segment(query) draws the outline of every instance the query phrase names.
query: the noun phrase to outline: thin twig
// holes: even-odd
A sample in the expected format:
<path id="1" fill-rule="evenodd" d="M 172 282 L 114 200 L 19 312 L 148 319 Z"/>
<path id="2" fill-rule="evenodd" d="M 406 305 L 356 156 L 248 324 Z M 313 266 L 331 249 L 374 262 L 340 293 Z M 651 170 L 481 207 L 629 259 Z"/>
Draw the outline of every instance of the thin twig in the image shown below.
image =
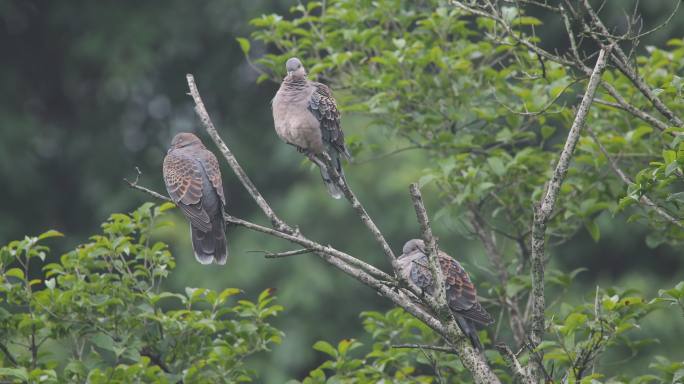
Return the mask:
<path id="1" fill-rule="evenodd" d="M 386 153 L 371 157 L 363 160 L 355 161 L 354 162 L 355 165 L 361 165 L 373 162 L 387 158 L 398 154 L 406 151 L 418 149 L 423 149 L 426 147 L 422 145 L 410 145 L 410 146 L 399 148 Z"/>
<path id="2" fill-rule="evenodd" d="M 527 373 L 517 358 L 517 357 L 506 344 L 500 343 L 495 345 L 495 347 L 499 352 L 506 362 L 509 367 L 512 371 L 517 379 L 524 384 L 534 384 L 535 382 Z"/>
<path id="3" fill-rule="evenodd" d="M 684 122 L 670 109 L 661 100 L 648 85 L 632 66 L 628 64 L 630 60 L 618 44 L 614 37 L 610 34 L 608 29 L 598 16 L 588 0 L 583 0 L 582 4 L 584 9 L 591 19 L 591 25 L 585 25 L 590 30 L 594 27 L 598 29 L 603 37 L 607 39 L 612 48 L 610 58 L 615 65 L 651 103 L 657 110 L 673 124 L 679 127 L 683 126 Z M 595 37 L 595 41 L 605 49 L 605 45 L 599 38 Z"/>
<path id="4" fill-rule="evenodd" d="M 432 350 L 436 351 L 449 353 L 458 355 L 457 351 L 450 347 L 442 346 L 427 345 L 417 344 L 400 344 L 396 345 L 392 345 L 391 348 L 404 349 L 423 349 Z"/>
<path id="5" fill-rule="evenodd" d="M 659 130 L 664 131 L 668 129 L 669 125 L 655 117 L 627 102 L 612 85 L 606 82 L 602 82 L 601 85 L 618 103 L 597 99 L 595 102 L 623 110 L 648 123 Z"/>
<path id="6" fill-rule="evenodd" d="M 616 160 L 612 158 L 606 148 L 600 141 L 591 128 L 587 126 L 587 130 L 590 135 L 608 161 L 612 169 L 625 184 L 630 185 L 634 184 L 633 180 L 620 168 Z M 667 221 L 681 228 L 684 228 L 684 224 L 682 222 L 671 215 L 658 205 L 646 195 L 642 195 L 638 201 L 642 204 L 652 209 Z"/>
<path id="7" fill-rule="evenodd" d="M 311 253 L 315 250 L 307 248 L 282 252 L 275 252 L 259 250 L 249 251 L 247 252 L 253 252 L 264 253 L 264 258 L 281 258 L 298 255 Z"/>
<path id="8" fill-rule="evenodd" d="M 2 351 L 5 356 L 14 367 L 18 366 L 18 362 L 17 361 L 11 353 L 5 344 L 1 343 L 0 344 L 0 350 Z"/>
<path id="9" fill-rule="evenodd" d="M 138 170 L 138 177 L 136 177 L 135 181 L 131 182 L 125 178 L 123 180 L 128 184 L 130 188 L 139 190 L 148 194 L 154 197 L 154 198 L 168 202 L 173 202 L 169 197 L 165 196 L 147 188 L 138 185 L 138 180 L 141 173 L 136 166 L 136 170 Z"/>
<path id="10" fill-rule="evenodd" d="M 474 231 L 482 243 L 489 259 L 495 270 L 502 287 L 506 287 L 509 281 L 509 275 L 503 260 L 503 256 L 496 245 L 494 234 L 486 229 L 483 221 L 478 214 L 475 208 L 471 208 L 470 213 L 470 221 Z M 511 328 L 515 341 L 519 346 L 525 341 L 525 329 L 523 320 L 521 316 L 518 303 L 516 297 L 508 297 L 504 294 L 501 298 L 502 304 L 507 309 L 509 316 Z"/>
<path id="11" fill-rule="evenodd" d="M 326 255 L 337 259 L 354 267 L 359 268 L 383 281 L 393 281 L 393 278 L 389 275 L 373 266 L 362 261 L 350 255 L 340 251 L 332 247 L 323 245 L 308 239 L 301 235 L 293 235 L 270 228 L 266 227 L 225 214 L 223 215 L 227 223 L 237 225 L 266 234 L 286 240 L 312 250 L 318 253 Z"/>
<path id="12" fill-rule="evenodd" d="M 346 198 L 381 247 L 386 257 L 392 266 L 394 271 L 398 271 L 398 266 L 396 262 L 396 257 L 384 236 L 351 189 L 344 178 L 338 173 L 329 156 L 321 156 L 312 158 L 320 163 L 316 165 L 320 167 L 325 167 L 334 183 L 338 185 Z"/>

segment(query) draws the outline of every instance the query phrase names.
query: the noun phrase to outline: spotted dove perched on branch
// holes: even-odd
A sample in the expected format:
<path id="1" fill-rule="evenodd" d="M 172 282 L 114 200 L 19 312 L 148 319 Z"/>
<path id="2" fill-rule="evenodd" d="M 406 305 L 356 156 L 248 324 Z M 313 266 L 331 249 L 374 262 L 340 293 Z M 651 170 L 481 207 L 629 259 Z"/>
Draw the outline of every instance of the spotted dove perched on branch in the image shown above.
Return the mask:
<path id="1" fill-rule="evenodd" d="M 212 152 L 206 149 L 198 137 L 190 133 L 179 133 L 173 139 L 163 163 L 163 174 L 167 190 L 171 198 L 178 206 L 190 222 L 192 245 L 196 259 L 202 264 L 209 264 L 213 261 L 221 265 L 225 264 L 228 254 L 223 211 L 225 200 L 218 161 Z"/>
<path id="2" fill-rule="evenodd" d="M 445 280 L 447 301 L 460 328 L 470 340 L 473 346 L 482 352 L 483 348 L 478 336 L 474 323 L 486 325 L 493 323 L 493 319 L 480 304 L 477 299 L 476 290 L 467 273 L 455 259 L 440 250 L 438 259 Z M 401 275 L 410 281 L 430 295 L 434 293 L 432 272 L 429 266 L 428 252 L 422 239 L 412 239 L 405 243 L 402 254 L 398 259 Z"/>
<path id="3" fill-rule="evenodd" d="M 343 195 L 340 188 L 332 179 L 327 169 L 315 156 L 325 153 L 329 156 L 339 175 L 343 177 L 341 157 L 350 159 L 350 155 L 344 143 L 344 137 L 340 124 L 340 114 L 330 89 L 324 84 L 311 81 L 306 78 L 306 72 L 300 60 L 296 58 L 290 58 L 286 63 L 287 75 L 284 79 L 272 102 L 273 114 L 275 129 L 279 137 L 287 143 L 296 147 L 299 151 L 304 153 L 315 163 L 319 166 L 321 175 L 331 196 L 338 199 Z"/>

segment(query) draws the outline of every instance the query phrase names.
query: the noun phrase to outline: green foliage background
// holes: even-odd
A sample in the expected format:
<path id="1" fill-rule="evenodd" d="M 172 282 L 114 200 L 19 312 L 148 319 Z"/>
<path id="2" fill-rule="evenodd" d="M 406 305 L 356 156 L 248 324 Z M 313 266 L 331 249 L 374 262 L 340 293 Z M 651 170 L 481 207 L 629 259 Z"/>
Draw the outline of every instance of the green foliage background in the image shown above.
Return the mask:
<path id="1" fill-rule="evenodd" d="M 349 181 L 396 250 L 418 232 L 405 186 L 417 180 L 427 182 L 428 209 L 438 215 L 435 226 L 442 247 L 464 262 L 485 297 L 497 289 L 480 245 L 467 237 L 461 222 L 462 209 L 496 185 L 512 185 L 509 201 L 513 206 L 540 189 L 549 169 L 549 150 L 562 136 L 572 116 L 569 107 L 543 121 L 535 121 L 529 132 L 515 130 L 524 122 L 503 105 L 539 110 L 568 85 L 568 106 L 582 86 L 570 84 L 563 70 L 548 64 L 548 82 L 507 82 L 509 88 L 492 90 L 488 85 L 504 83 L 510 73 L 487 71 L 483 64 L 497 49 L 466 22 L 448 24 L 450 12 L 432 14 L 435 30 L 455 28 L 460 40 L 427 49 L 419 44 L 441 36 L 429 34 L 434 26 L 421 24 L 427 33 L 401 35 L 415 16 L 405 2 L 341 1 L 347 12 L 321 26 L 339 34 L 328 40 L 312 38 L 308 19 L 295 26 L 281 21 L 303 17 L 293 1 L 118 2 L 105 5 L 87 2 L 0 1 L 0 44 L 8 54 L 0 55 L 0 175 L 5 182 L 1 190 L 0 244 L 54 227 L 68 236 L 52 242 L 51 262 L 87 239 L 112 212 L 132 211 L 149 197 L 127 188 L 121 178 L 135 178 L 135 165 L 144 173 L 140 182 L 162 192 L 161 162 L 171 137 L 178 131 L 201 131 L 186 92 L 185 73 L 193 73 L 216 125 L 258 187 L 282 216 L 322 243 L 330 243 L 375 264 L 385 265 L 378 248 L 345 203 L 329 199 L 312 169 L 291 148 L 279 142 L 272 129 L 270 100 L 278 84 L 270 81 L 256 82 L 260 74 L 247 63 L 238 38 L 250 38 L 249 56 L 273 79 L 281 78 L 284 58 L 295 53 L 305 58 L 313 74 L 333 86 L 344 113 L 343 125 L 357 160 L 346 168 Z M 327 356 L 311 348 L 317 340 L 361 339 L 367 349 L 373 342 L 362 331 L 361 311 L 390 309 L 389 305 L 369 290 L 309 256 L 269 261 L 248 250 L 287 249 L 289 245 L 235 228 L 229 229 L 231 259 L 225 268 L 204 268 L 193 261 L 186 224 L 177 213 L 172 227 L 157 232 L 157 239 L 168 243 L 177 263 L 163 288 L 179 293 L 187 286 L 218 290 L 237 286 L 253 299 L 266 288 L 275 288 L 284 312 L 272 323 L 286 334 L 281 344 L 247 363 L 259 372 L 259 382 L 281 383 L 290 378 L 302 379 Z M 600 182 L 609 175 L 590 141 L 580 143 L 577 161 L 582 168 L 567 183 L 588 186 L 579 198 L 569 189 L 564 196 L 567 215 L 558 226 L 563 245 L 552 249 L 554 267 L 566 272 L 585 267 L 573 285 L 555 287 L 572 306 L 592 301 L 596 286 L 639 289 L 646 298 L 656 297 L 659 288 L 672 288 L 684 275 L 678 235 L 627 217 L 636 212 L 612 213 L 626 194 L 620 183 Z M 625 366 L 611 363 L 631 356 L 627 346 L 605 359 L 607 369 L 643 371 L 655 350 L 673 360 L 683 360 L 684 320 L 674 311 L 657 310 L 646 317 L 636 335 L 640 339 L 659 338 L 660 345 L 648 345 Z M 655 68 L 648 79 L 673 100 L 682 100 L 671 74 L 681 74 L 681 53 L 669 60 L 665 51 L 643 49 L 649 45 L 679 53 L 682 48 L 666 42 L 684 35 L 681 13 L 669 26 L 646 38 L 640 51 Z M 626 147 L 662 161 L 662 172 L 679 154 L 661 153 L 661 145 L 643 128 L 602 110 L 604 127 L 614 123 L 618 131 L 599 133 L 614 151 Z M 227 167 L 221 164 L 231 214 L 264 222 Z M 537 26 L 543 44 L 565 50 L 562 27 L 555 22 Z M 657 25 L 667 14 L 666 1 L 640 3 L 647 27 Z M 612 2 L 602 11 L 609 23 L 618 24 L 628 2 Z M 513 153 L 507 145 L 542 137 L 545 144 L 522 155 Z M 530 209 L 510 214 L 519 220 L 504 223 L 513 230 L 525 230 L 529 222 Z M 480 157 L 464 155 L 463 150 L 504 143 L 504 148 Z M 369 19 L 397 18 L 394 28 L 370 27 Z M 419 72 L 427 64 L 449 70 L 436 77 Z M 377 58 L 375 66 L 359 66 L 364 52 Z M 413 144 L 432 148 L 387 154 Z M 283 43 L 309 37 L 309 44 Z M 440 2 L 417 2 L 416 9 Z M 641 169 L 644 162 L 637 160 L 630 169 Z M 473 171 L 455 176 L 454 168 Z M 316 52 L 333 52 L 316 60 Z M 520 65 L 535 66 L 535 57 Z M 444 84 L 454 83 L 453 95 Z M 658 188 L 645 180 L 644 188 Z M 450 185 L 446 193 L 436 185 Z"/>

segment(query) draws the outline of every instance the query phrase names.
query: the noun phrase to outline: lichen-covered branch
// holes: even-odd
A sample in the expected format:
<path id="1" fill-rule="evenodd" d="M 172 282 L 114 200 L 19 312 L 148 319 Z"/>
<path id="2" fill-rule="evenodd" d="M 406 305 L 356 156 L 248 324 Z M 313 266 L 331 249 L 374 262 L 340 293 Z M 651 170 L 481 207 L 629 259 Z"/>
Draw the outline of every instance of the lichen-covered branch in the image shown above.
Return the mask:
<path id="1" fill-rule="evenodd" d="M 603 71 L 606 65 L 607 57 L 610 53 L 607 49 L 602 49 L 599 53 L 594 69 L 581 102 L 578 108 L 563 149 L 553 173 L 547 185 L 545 193 L 538 207 L 535 208 L 532 228 L 531 251 L 532 303 L 532 315 L 530 331 L 530 338 L 535 348 L 541 341 L 545 330 L 544 262 L 546 229 L 557 201 L 561 186 L 569 169 L 570 161 L 574 153 L 575 147 L 580 137 L 581 130 L 584 126 Z"/>
<path id="2" fill-rule="evenodd" d="M 535 383 L 534 379 L 529 376 L 515 354 L 514 354 L 506 344 L 500 343 L 495 346 L 496 348 L 504 359 L 518 381 L 523 384 L 533 384 Z"/>
<path id="3" fill-rule="evenodd" d="M 446 288 L 443 274 L 438 260 L 439 254 L 439 249 L 435 238 L 432 231 L 426 209 L 423 202 L 422 196 L 417 184 L 410 184 L 409 190 L 418 222 L 421 230 L 421 236 L 428 249 L 428 260 L 430 269 L 433 277 L 435 289 L 435 297 L 439 308 L 436 308 L 441 312 L 445 312 L 445 315 L 449 313 L 449 309 L 446 296 Z"/>

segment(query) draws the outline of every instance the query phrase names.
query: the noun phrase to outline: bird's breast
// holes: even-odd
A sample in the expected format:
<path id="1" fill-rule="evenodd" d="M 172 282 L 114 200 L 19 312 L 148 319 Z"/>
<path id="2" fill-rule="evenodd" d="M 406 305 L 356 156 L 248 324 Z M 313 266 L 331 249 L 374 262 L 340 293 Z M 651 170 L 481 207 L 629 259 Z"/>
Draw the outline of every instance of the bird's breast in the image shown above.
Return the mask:
<path id="1" fill-rule="evenodd" d="M 293 105 L 278 105 L 274 103 L 273 113 L 275 130 L 279 137 L 286 142 L 296 145 L 299 147 L 317 152 L 321 152 L 323 149 L 322 137 L 320 128 L 320 124 L 313 114 L 305 107 Z"/>

